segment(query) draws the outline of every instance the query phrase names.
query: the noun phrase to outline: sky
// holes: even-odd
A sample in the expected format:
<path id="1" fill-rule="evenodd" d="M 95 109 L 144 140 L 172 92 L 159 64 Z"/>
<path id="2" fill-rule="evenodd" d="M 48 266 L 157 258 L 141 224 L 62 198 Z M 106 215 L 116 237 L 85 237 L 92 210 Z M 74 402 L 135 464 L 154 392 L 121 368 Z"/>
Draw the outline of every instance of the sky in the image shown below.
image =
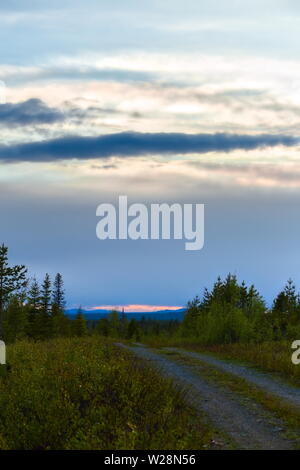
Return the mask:
<path id="1" fill-rule="evenodd" d="M 217 278 L 230 272 L 250 284 L 254 283 L 269 303 L 290 277 L 300 286 L 299 242 L 300 238 L 300 169 L 299 165 L 300 83 L 299 33 L 300 5 L 296 0 L 236 1 L 120 0 L 7 0 L 0 4 L 0 126 L 0 193 L 1 241 L 9 246 L 11 263 L 26 264 L 31 275 L 41 279 L 47 271 L 53 276 L 59 271 L 64 276 L 68 307 L 132 306 L 142 306 L 145 311 L 182 306 Z M 103 202 L 117 204 L 119 195 L 127 195 L 129 203 L 205 203 L 205 243 L 201 251 L 186 251 L 181 240 L 99 240 L 96 236 L 96 207 Z"/>

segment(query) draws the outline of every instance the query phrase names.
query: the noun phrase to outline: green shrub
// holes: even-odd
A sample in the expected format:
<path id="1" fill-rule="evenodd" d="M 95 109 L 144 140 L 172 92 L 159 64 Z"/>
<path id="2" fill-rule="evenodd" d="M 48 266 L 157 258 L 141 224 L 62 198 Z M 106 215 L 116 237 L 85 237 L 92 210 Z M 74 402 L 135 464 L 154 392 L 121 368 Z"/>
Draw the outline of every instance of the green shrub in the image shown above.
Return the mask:
<path id="1" fill-rule="evenodd" d="M 172 382 L 163 378 L 155 371 L 142 363 L 126 351 L 120 350 L 95 336 L 86 338 L 58 339 L 36 343 L 24 341 L 9 346 L 7 353 L 11 367 L 10 372 L 0 378 L 0 448 L 5 449 L 177 449 L 200 448 L 207 441 L 208 431 L 200 426 L 196 416 L 185 404 L 183 392 L 175 388 Z"/>

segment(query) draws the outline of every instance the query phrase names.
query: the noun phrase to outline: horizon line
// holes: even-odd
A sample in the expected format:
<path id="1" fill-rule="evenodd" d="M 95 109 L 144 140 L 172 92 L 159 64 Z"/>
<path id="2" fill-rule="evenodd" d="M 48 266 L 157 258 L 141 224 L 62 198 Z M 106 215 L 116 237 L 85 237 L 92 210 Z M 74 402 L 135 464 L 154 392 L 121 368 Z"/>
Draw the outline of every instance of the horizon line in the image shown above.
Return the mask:
<path id="1" fill-rule="evenodd" d="M 168 310 L 175 311 L 184 308 L 184 306 L 173 306 L 159 305 L 137 304 L 125 304 L 123 305 L 109 305 L 87 306 L 83 306 L 83 310 L 92 312 L 96 310 L 113 310 L 120 311 L 129 312 L 143 312 L 147 313 L 158 312 L 164 310 Z"/>

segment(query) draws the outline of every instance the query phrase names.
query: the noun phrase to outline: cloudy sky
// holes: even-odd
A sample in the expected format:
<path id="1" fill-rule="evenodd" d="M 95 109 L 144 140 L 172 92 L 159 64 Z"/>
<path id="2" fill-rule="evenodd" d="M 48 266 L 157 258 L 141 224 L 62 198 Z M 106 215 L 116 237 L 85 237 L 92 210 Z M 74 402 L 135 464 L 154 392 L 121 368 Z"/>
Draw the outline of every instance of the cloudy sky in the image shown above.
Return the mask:
<path id="1" fill-rule="evenodd" d="M 1 240 L 10 247 L 11 262 L 27 264 L 32 275 L 42 278 L 45 272 L 61 272 L 65 279 L 69 306 L 131 305 L 180 306 L 206 286 L 210 287 L 217 276 L 231 272 L 257 287 L 269 301 L 290 276 L 300 286 L 300 169 L 299 164 L 300 82 L 299 33 L 300 7 L 296 0 L 235 1 L 121 0 L 6 0 L 0 7 L 0 78 L 5 86 L 0 87 L 0 198 Z M 101 240 L 96 239 L 96 207 L 103 202 L 116 203 L 119 195 L 127 195 L 130 202 L 205 203 L 205 244 L 201 251 L 185 251 L 183 241 Z"/>

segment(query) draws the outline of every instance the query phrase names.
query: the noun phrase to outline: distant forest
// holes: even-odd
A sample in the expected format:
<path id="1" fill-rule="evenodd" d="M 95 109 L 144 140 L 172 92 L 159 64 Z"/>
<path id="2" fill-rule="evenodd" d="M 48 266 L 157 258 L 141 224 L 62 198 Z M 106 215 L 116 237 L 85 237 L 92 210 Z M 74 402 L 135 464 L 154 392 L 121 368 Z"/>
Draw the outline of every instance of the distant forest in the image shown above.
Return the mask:
<path id="1" fill-rule="evenodd" d="M 98 321 L 86 321 L 80 308 L 74 320 L 65 315 L 65 293 L 62 275 L 58 272 L 53 281 L 47 273 L 40 285 L 35 278 L 29 279 L 27 268 L 22 265 L 10 266 L 8 260 L 8 248 L 4 245 L 0 245 L 0 337 L 9 343 L 25 338 L 40 340 L 56 337 L 83 336 L 90 334 L 99 334 L 106 337 L 129 339 L 140 341 L 145 337 L 171 337 L 193 339 L 200 344 L 211 345 L 215 344 L 248 343 L 260 343 L 266 341 L 278 341 L 284 339 L 294 339 L 300 337 L 300 297 L 292 280 L 288 280 L 287 284 L 274 300 L 271 308 L 267 308 L 266 303 L 253 284 L 249 288 L 244 282 L 239 283 L 236 276 L 230 274 L 223 280 L 219 277 L 211 290 L 205 289 L 201 297 L 197 296 L 188 303 L 183 322 L 174 321 L 162 321 L 143 318 L 139 321 L 134 319 L 128 320 L 125 315 L 114 311 Z"/>
<path id="2" fill-rule="evenodd" d="M 156 321 L 143 318 L 140 322 L 135 321 L 131 322 L 128 332 L 128 324 L 124 315 L 113 312 L 106 318 L 100 320 L 95 327 L 97 331 L 106 336 L 129 338 L 135 337 L 137 341 L 154 337 L 170 340 L 180 339 L 204 345 L 231 344 L 236 343 L 259 343 L 277 341 L 288 339 L 293 340 L 300 337 L 300 297 L 292 280 L 288 280 L 286 285 L 273 301 L 271 308 L 267 308 L 265 301 L 253 284 L 249 288 L 244 282 L 239 283 L 235 275 L 230 274 L 223 280 L 219 277 L 211 290 L 205 289 L 202 297 L 196 296 L 193 300 L 188 302 L 186 311 L 182 322 L 174 321 Z"/>

